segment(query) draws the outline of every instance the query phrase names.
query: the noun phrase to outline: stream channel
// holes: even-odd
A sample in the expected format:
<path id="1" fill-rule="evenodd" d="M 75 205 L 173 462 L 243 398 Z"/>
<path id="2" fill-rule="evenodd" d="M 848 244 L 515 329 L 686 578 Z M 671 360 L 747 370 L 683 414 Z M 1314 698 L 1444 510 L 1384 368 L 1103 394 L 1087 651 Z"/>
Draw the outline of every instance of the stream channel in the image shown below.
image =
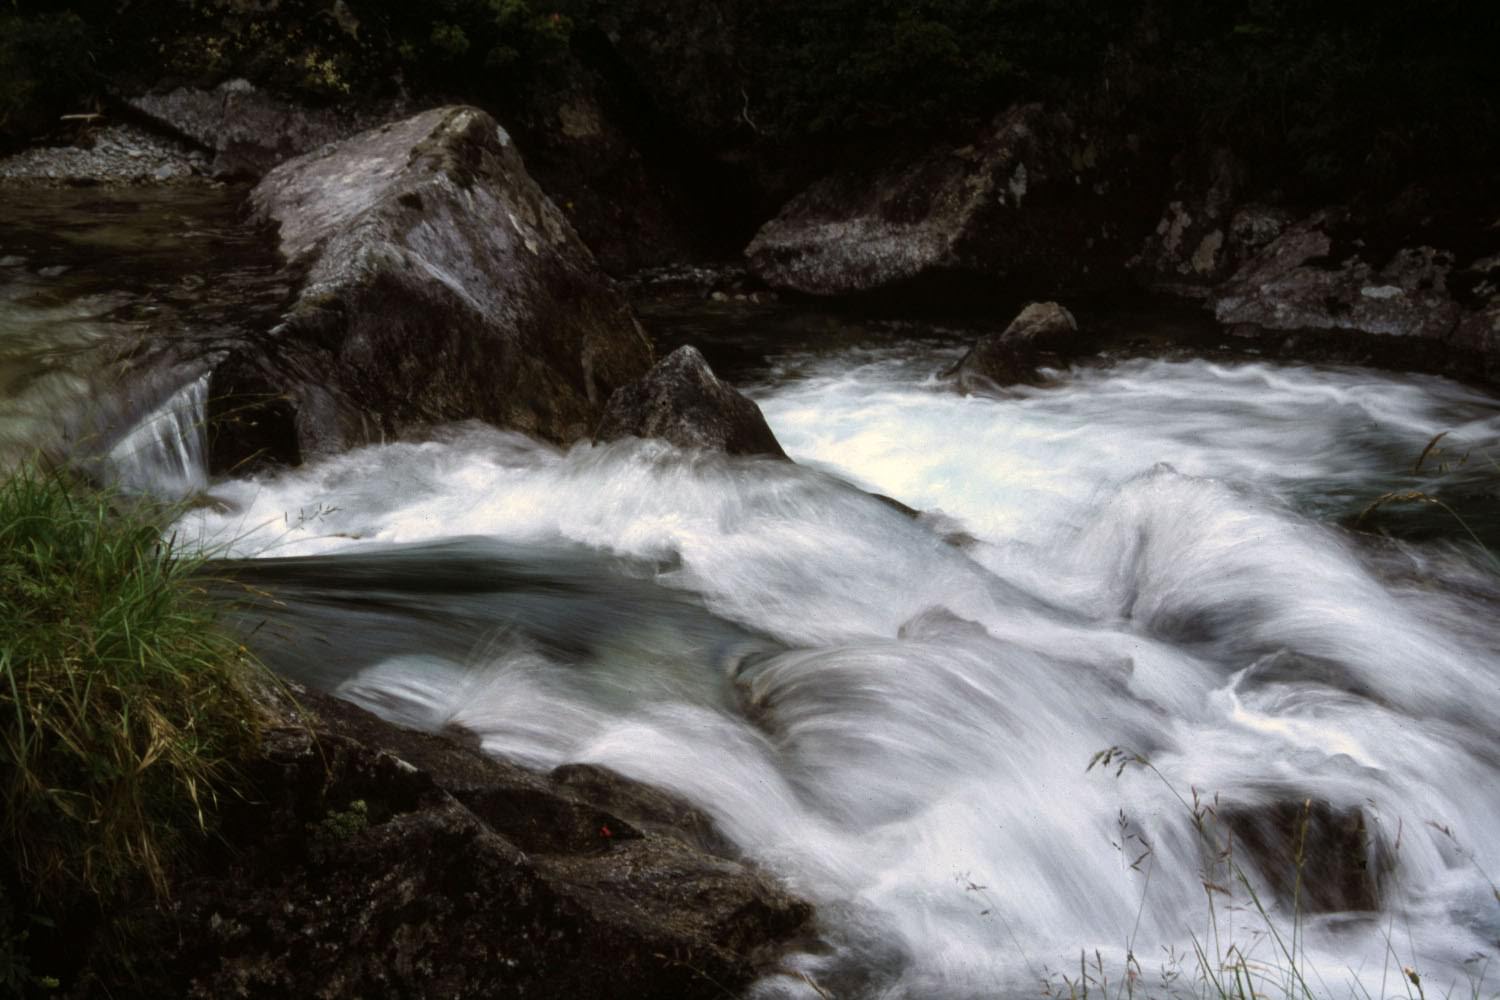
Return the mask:
<path id="1" fill-rule="evenodd" d="M 1049 386 L 962 397 L 942 377 L 976 332 L 735 303 L 654 304 L 642 317 L 662 346 L 698 342 L 718 370 L 756 400 L 794 463 L 689 452 L 638 439 L 563 449 L 474 423 L 253 478 L 210 478 L 203 467 L 201 359 L 264 323 L 287 294 L 261 241 L 240 229 L 228 191 L 122 202 L 72 192 L 5 209 L 0 220 L 0 443 L 10 461 L 30 447 L 63 447 L 121 487 L 191 500 L 175 530 L 271 599 L 240 611 L 255 651 L 277 670 L 414 727 L 469 729 L 490 751 L 539 767 L 590 761 L 679 793 L 700 806 L 739 849 L 817 906 L 821 941 L 754 988 L 759 997 L 980 998 L 1099 988 L 1197 996 L 1236 965 L 1269 995 L 1384 997 L 1413 990 L 1401 968 L 1419 969 L 1427 995 L 1491 996 L 1499 979 L 1500 771 L 1500 515 L 1500 399 L 1444 378 L 1227 358 L 1116 358 L 1058 373 Z"/>

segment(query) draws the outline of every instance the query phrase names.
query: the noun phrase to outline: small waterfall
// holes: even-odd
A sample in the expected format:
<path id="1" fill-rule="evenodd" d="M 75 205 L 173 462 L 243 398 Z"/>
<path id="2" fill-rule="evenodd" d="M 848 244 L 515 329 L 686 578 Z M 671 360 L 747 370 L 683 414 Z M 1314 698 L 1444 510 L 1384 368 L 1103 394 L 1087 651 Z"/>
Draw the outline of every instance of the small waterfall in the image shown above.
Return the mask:
<path id="1" fill-rule="evenodd" d="M 145 493 L 173 499 L 182 498 L 205 489 L 208 481 L 207 463 L 206 412 L 209 375 L 204 374 L 180 388 L 126 432 L 107 453 L 104 463 L 104 477 L 110 484 L 128 492 Z"/>

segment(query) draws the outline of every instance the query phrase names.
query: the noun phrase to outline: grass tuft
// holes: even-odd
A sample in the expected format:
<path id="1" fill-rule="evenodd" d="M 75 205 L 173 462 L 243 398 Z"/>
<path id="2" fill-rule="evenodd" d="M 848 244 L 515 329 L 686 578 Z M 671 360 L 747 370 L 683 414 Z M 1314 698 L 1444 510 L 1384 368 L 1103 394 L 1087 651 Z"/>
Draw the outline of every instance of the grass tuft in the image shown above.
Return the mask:
<path id="1" fill-rule="evenodd" d="M 201 583 L 202 558 L 181 554 L 161 532 L 162 512 L 80 486 L 63 475 L 30 467 L 15 472 L 0 485 L 0 815 L 0 846 L 14 867 L 3 875 L 28 888 L 42 908 L 64 907 L 84 893 L 104 900 L 143 880 L 164 896 L 170 860 L 192 835 L 212 829 L 218 794 L 227 787 L 236 763 L 254 746 L 259 716 L 248 686 L 251 662 L 246 650 L 217 622 L 216 608 Z"/>

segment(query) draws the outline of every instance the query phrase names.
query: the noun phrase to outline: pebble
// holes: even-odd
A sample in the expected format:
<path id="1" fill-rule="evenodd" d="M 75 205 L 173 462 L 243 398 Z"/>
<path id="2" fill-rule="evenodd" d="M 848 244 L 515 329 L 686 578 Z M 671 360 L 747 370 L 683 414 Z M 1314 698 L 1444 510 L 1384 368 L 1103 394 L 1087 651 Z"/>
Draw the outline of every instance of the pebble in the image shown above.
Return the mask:
<path id="1" fill-rule="evenodd" d="M 30 149 L 0 161 L 0 180 L 82 183 L 127 184 L 162 182 L 201 173 L 204 160 L 201 154 L 174 140 L 158 136 L 128 125 L 114 125 L 93 133 L 91 146 L 67 146 Z"/>

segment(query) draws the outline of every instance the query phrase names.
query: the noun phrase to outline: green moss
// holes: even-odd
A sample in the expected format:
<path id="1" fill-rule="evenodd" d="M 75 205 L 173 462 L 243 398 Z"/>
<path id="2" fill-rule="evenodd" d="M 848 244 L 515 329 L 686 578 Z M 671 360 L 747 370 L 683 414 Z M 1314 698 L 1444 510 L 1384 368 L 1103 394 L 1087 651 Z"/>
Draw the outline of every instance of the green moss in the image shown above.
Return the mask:
<path id="1" fill-rule="evenodd" d="M 324 818 L 317 823 L 307 825 L 309 837 L 309 850 L 314 860 L 321 861 L 341 845 L 370 826 L 369 809 L 365 800 L 353 800 L 347 810 L 330 810 Z"/>

